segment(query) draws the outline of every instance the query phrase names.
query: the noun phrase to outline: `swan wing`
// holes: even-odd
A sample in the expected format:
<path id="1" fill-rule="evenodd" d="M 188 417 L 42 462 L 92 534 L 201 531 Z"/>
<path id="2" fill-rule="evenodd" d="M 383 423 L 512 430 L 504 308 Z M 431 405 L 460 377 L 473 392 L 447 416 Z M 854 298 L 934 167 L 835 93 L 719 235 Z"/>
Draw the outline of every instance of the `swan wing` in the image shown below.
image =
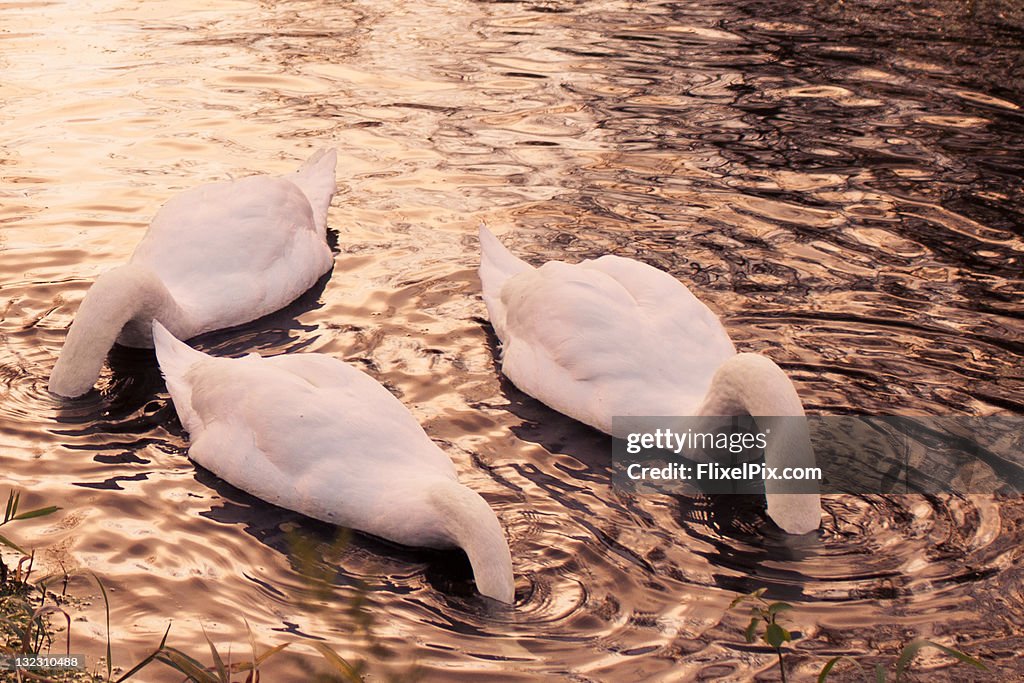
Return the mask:
<path id="1" fill-rule="evenodd" d="M 331 357 L 318 354 L 294 354 L 267 358 L 251 356 L 240 359 L 210 359 L 215 362 L 196 366 L 188 373 L 191 407 L 204 425 L 228 421 L 251 434 L 246 440 L 255 445 L 270 465 L 295 475 L 319 473 L 334 481 L 350 481 L 376 473 L 385 478 L 388 471 L 417 469 L 455 477 L 455 469 L 450 459 L 433 443 L 410 412 L 385 388 L 360 370 Z M 216 473 L 217 468 L 201 462 Z"/>
<path id="2" fill-rule="evenodd" d="M 214 183 L 187 190 L 168 201 L 155 216 L 147 232 L 133 254 L 131 262 L 148 267 L 159 277 L 179 305 L 199 322 L 192 334 L 246 322 L 285 306 L 309 288 L 332 265 L 333 257 L 315 223 L 314 212 L 304 192 L 288 179 L 254 176 L 230 182 Z"/>
<path id="3" fill-rule="evenodd" d="M 290 508 L 289 499 L 294 497 L 294 487 L 289 484 L 291 480 L 256 443 L 250 426 L 242 420 L 236 420 L 226 415 L 212 419 L 194 433 L 190 432 L 189 458 L 231 484 L 265 501 Z"/>
<path id="4" fill-rule="evenodd" d="M 607 432 L 613 415 L 661 415 L 686 414 L 695 409 L 709 387 L 715 368 L 736 351 L 717 317 L 682 284 L 668 274 L 641 262 L 612 255 L 575 265 L 553 262 L 511 278 L 502 288 L 501 297 L 506 309 L 506 339 L 503 356 L 503 371 L 520 388 L 558 410 Z"/>
<path id="5" fill-rule="evenodd" d="M 159 323 L 153 323 L 158 356 L 176 408 L 190 436 L 189 457 L 225 481 L 264 500 L 325 521 L 379 532 L 387 529 L 388 512 L 380 494 L 397 486 L 415 487 L 427 480 L 458 481 L 452 461 L 432 442 L 406 408 L 374 379 L 338 360 L 318 354 L 297 354 L 264 359 L 254 354 L 239 359 L 215 358 L 194 350 L 172 337 Z"/>

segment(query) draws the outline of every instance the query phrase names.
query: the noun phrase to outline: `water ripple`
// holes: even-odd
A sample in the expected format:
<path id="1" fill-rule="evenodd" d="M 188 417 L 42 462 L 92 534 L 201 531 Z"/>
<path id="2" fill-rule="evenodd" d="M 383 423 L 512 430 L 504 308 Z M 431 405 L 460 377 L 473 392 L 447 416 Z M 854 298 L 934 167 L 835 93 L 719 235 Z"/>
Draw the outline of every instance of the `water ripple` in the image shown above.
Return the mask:
<path id="1" fill-rule="evenodd" d="M 173 617 L 171 643 L 201 653 L 204 627 L 218 643 L 245 644 L 244 615 L 261 642 L 325 640 L 345 655 L 371 653 L 373 673 L 400 675 L 415 663 L 432 680 L 741 680 L 774 675 L 774 654 L 743 642 L 744 615 L 725 612 L 735 594 L 765 587 L 769 597 L 793 602 L 798 671 L 811 677 L 815 661 L 920 634 L 967 644 L 1008 680 L 1024 675 L 1016 653 L 1024 627 L 1024 503 L 1003 497 L 828 496 L 821 530 L 797 539 L 778 532 L 758 498 L 631 498 L 611 488 L 609 441 L 520 393 L 497 373 L 497 346 L 478 297 L 476 223 L 485 218 L 524 258 L 579 260 L 611 251 L 659 266 L 692 286 L 721 316 L 739 348 L 768 353 L 790 373 L 811 412 L 961 414 L 1024 413 L 1021 198 L 1023 147 L 1017 18 L 979 0 L 974 20 L 946 0 L 936 5 L 852 2 L 814 6 L 745 0 L 702 3 L 542 2 L 338 4 L 307 0 L 174 6 L 28 2 L 12 9 L 1 41 L 3 143 L 0 147 L 0 453 L 5 483 L 25 491 L 25 505 L 61 504 L 59 516 L 27 522 L 19 539 L 38 539 L 42 564 L 101 574 L 110 590 L 116 661 L 147 655 Z M 336 268 L 292 306 L 251 324 L 202 336 L 194 344 L 222 356 L 318 351 L 344 358 L 375 376 L 404 401 L 455 462 L 462 478 L 492 504 L 509 535 L 516 573 L 516 605 L 511 609 L 479 599 L 464 555 L 402 548 L 358 534 L 340 540 L 336 529 L 253 499 L 186 460 L 187 443 L 150 352 L 115 348 L 94 392 L 62 402 L 46 392 L 47 379 L 80 298 L 96 275 L 126 260 L 155 209 L 173 193 L 207 180 L 292 168 L 307 147 L 338 146 L 341 190 L 329 215 Z M 105 644 L 97 589 L 76 577 L 70 590 L 87 597 L 74 638 L 98 656 Z M 303 680 L 302 664 L 281 659 L 281 679 Z"/>

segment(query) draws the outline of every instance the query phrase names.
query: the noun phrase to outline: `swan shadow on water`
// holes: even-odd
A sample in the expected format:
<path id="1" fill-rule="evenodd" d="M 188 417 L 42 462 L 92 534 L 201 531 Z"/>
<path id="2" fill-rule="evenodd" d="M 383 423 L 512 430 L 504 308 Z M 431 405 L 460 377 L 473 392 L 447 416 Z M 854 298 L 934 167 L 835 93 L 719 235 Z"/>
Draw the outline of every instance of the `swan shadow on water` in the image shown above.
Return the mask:
<path id="1" fill-rule="evenodd" d="M 692 552 L 706 560 L 711 567 L 726 570 L 712 573 L 714 585 L 728 591 L 746 594 L 767 586 L 770 599 L 798 601 L 810 599 L 803 588 L 810 578 L 799 570 L 799 564 L 821 558 L 823 543 L 817 534 L 791 535 L 778 528 L 768 517 L 764 496 L 756 494 L 720 494 L 691 497 L 676 496 L 679 505 L 674 518 L 686 536 L 702 542 L 692 544 Z"/>

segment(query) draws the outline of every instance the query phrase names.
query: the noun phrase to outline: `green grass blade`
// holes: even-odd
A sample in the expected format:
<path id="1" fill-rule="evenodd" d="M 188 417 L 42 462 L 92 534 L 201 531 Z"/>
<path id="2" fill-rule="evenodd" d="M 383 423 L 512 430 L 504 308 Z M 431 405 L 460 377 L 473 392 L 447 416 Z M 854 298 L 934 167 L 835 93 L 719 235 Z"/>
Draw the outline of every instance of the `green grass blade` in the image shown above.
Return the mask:
<path id="1" fill-rule="evenodd" d="M 251 651 L 251 674 L 250 678 L 254 680 L 258 674 L 257 653 L 257 646 L 254 634 L 247 620 L 243 617 L 246 628 Z"/>
<path id="2" fill-rule="evenodd" d="M 104 602 L 105 607 L 106 629 L 106 654 L 107 676 L 107 681 L 110 681 L 112 677 L 112 654 L 110 628 L 110 609 L 108 596 L 104 584 L 95 573 L 90 572 L 100 588 Z"/>
<path id="3" fill-rule="evenodd" d="M 138 663 L 126 673 L 117 679 L 116 683 L 121 683 L 129 679 L 137 673 L 157 659 L 158 656 L 161 652 L 161 650 L 156 650 Z"/>
<path id="4" fill-rule="evenodd" d="M 19 514 L 11 518 L 11 521 L 25 520 L 48 515 L 57 511 L 62 508 L 56 506 L 49 506 L 33 510 Z"/>
<path id="5" fill-rule="evenodd" d="M 0 534 L 0 544 L 11 548 L 24 555 L 28 554 L 24 549 L 4 536 Z"/>
<path id="6" fill-rule="evenodd" d="M 127 680 L 133 676 L 139 671 L 153 662 L 164 649 L 171 626 L 170 622 L 157 649 L 152 653 L 137 664 L 130 670 L 119 678 L 115 683 L 121 683 Z"/>
<path id="7" fill-rule="evenodd" d="M 259 668 L 264 662 L 289 646 L 291 643 L 285 643 L 276 646 L 268 650 L 250 662 L 242 662 L 231 664 L 230 669 L 231 673 L 236 673 L 248 671 L 253 672 L 257 675 L 259 674 Z"/>
<path id="8" fill-rule="evenodd" d="M 313 642 L 312 646 L 317 649 L 324 658 L 337 671 L 343 676 L 344 680 L 354 683 L 361 683 L 363 679 L 358 673 L 355 668 L 326 644 L 318 642 Z"/>
<path id="9" fill-rule="evenodd" d="M 158 651 L 164 649 L 169 633 L 172 624 L 169 623 L 164 635 L 158 647 Z"/>
<path id="10" fill-rule="evenodd" d="M 12 489 L 9 494 L 9 498 L 7 504 L 4 517 L 3 524 L 8 523 L 12 518 L 16 512 L 18 503 L 18 498 L 21 496 Z"/>
<path id="11" fill-rule="evenodd" d="M 175 669 L 194 680 L 197 683 L 218 683 L 217 679 L 200 663 L 183 652 L 175 648 L 166 648 L 157 656 L 157 660 L 162 662 Z"/>
<path id="12" fill-rule="evenodd" d="M 825 683 L 833 668 L 840 662 L 846 660 L 856 663 L 856 660 L 844 655 L 839 655 L 828 660 L 821 670 L 817 679 L 818 683 Z"/>
<path id="13" fill-rule="evenodd" d="M 214 662 L 214 666 L 216 670 L 221 683 L 230 683 L 226 668 L 222 659 L 214 644 L 206 632 L 204 625 L 202 629 L 204 636 L 208 644 Z"/>
<path id="14" fill-rule="evenodd" d="M 988 671 L 987 667 L 979 660 L 955 649 L 924 639 L 916 639 L 905 645 L 896 664 L 897 681 L 901 679 L 910 663 L 924 647 L 931 647 L 937 649 L 957 659 L 962 662 L 983 670 Z"/>
<path id="15" fill-rule="evenodd" d="M 291 643 L 285 643 L 276 646 L 266 651 L 257 658 L 255 663 L 257 667 L 261 665 L 271 657 L 288 647 Z"/>

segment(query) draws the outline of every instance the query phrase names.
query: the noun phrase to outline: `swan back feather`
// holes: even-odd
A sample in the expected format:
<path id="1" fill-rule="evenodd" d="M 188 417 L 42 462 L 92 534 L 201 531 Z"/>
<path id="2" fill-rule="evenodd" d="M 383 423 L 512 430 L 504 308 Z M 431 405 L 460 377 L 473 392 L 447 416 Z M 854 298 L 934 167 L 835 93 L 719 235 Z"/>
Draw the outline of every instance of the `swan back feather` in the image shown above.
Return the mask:
<path id="1" fill-rule="evenodd" d="M 304 193 L 289 180 L 267 176 L 252 176 L 229 182 L 212 183 L 188 190 L 170 199 L 158 213 L 130 259 L 130 263 L 150 268 L 165 284 L 175 301 L 191 312 L 199 324 L 187 337 L 257 319 L 286 305 L 312 286 L 333 263 L 333 256 L 314 220 L 313 211 Z"/>
<path id="2" fill-rule="evenodd" d="M 489 313 L 504 323 L 494 328 L 502 344 L 502 371 L 521 389 L 555 409 L 610 434 L 614 415 L 639 415 L 692 414 L 700 404 L 711 383 L 716 368 L 736 351 L 718 317 L 675 278 L 653 267 L 634 260 L 609 255 L 575 264 L 552 261 L 510 276 L 500 284 L 498 305 L 488 303 Z M 487 277 L 481 262 L 481 280 Z"/>
<path id="3" fill-rule="evenodd" d="M 511 255 L 481 226 L 481 275 L 488 311 L 502 345 L 501 370 L 520 389 L 562 413 L 612 435 L 614 416 L 803 416 L 803 408 L 792 382 L 773 361 L 757 354 L 738 354 L 719 318 L 684 285 L 669 274 L 639 261 L 609 255 L 577 264 L 550 261 L 537 268 L 515 268 Z M 770 484 L 766 488 L 769 514 L 786 532 L 804 533 L 818 527 L 822 512 L 817 494 L 789 494 Z M 796 420 L 781 439 L 771 440 L 765 456 L 767 466 L 814 466 L 806 426 Z"/>
<path id="4" fill-rule="evenodd" d="M 335 188 L 336 151 L 324 149 L 287 177 L 253 176 L 233 181 L 205 184 L 178 194 L 160 208 L 127 265 L 110 272 L 130 273 L 132 281 L 121 290 L 111 286 L 121 275 L 101 276 L 87 293 L 77 313 L 51 377 L 50 390 L 65 396 L 79 396 L 91 387 L 114 340 L 129 346 L 152 346 L 150 321 L 157 316 L 178 337 L 189 338 L 207 331 L 246 323 L 286 306 L 313 285 L 333 264 L 333 255 L 325 239 L 325 215 Z"/>
<path id="5" fill-rule="evenodd" d="M 511 603 L 514 589 L 508 543 L 493 511 L 479 495 L 459 483 L 453 462 L 426 434 L 410 412 L 376 380 L 352 366 L 323 354 L 289 354 L 264 359 L 254 354 L 238 359 L 210 357 L 173 338 L 154 320 L 154 339 L 168 389 L 191 439 L 189 457 L 229 483 L 264 500 L 324 521 L 357 529 L 403 544 L 435 548 L 462 547 L 469 556 L 480 593 Z"/>

